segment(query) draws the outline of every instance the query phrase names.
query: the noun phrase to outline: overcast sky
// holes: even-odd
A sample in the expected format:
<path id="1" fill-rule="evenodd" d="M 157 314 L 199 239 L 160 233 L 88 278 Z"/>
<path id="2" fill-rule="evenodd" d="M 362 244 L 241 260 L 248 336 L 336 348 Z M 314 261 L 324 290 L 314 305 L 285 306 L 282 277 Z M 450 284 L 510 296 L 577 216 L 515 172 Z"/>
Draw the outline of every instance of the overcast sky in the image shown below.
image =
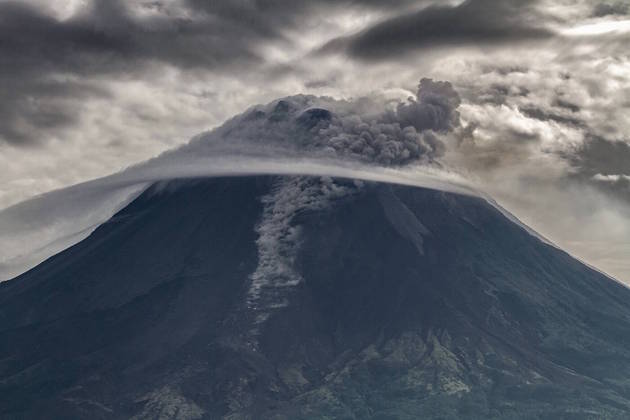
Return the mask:
<path id="1" fill-rule="evenodd" d="M 309 93 L 347 99 L 370 94 L 402 99 L 416 94 L 420 78 L 449 81 L 462 99 L 458 109 L 461 124 L 442 139 L 447 147 L 441 163 L 475 181 L 522 220 L 565 249 L 622 280 L 630 282 L 630 2 L 626 0 L 470 0 L 466 1 L 392 0 L 233 0 L 219 1 L 189 0 L 25 0 L 0 2 L 0 209 L 46 191 L 106 175 L 175 147 L 254 104 L 297 93 Z"/>

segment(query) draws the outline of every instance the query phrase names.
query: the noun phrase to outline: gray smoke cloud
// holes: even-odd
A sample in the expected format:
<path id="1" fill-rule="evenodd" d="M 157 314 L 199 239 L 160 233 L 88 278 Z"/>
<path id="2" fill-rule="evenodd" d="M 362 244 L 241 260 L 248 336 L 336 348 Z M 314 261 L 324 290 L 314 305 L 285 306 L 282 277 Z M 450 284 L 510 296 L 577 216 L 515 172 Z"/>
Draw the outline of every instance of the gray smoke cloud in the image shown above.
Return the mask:
<path id="1" fill-rule="evenodd" d="M 327 97 L 299 95 L 284 98 L 262 106 L 257 106 L 229 121 L 217 130 L 202 135 L 175 153 L 197 153 L 198 149 L 236 148 L 240 151 L 245 151 L 249 148 L 271 150 L 279 147 L 283 152 L 290 151 L 320 156 L 343 158 L 366 162 L 398 166 L 413 162 L 428 163 L 433 162 L 444 153 L 445 146 L 438 136 L 460 125 L 457 108 L 460 104 L 459 95 L 449 82 L 435 81 L 424 78 L 419 83 L 416 98 L 410 98 L 405 102 L 385 103 L 377 98 L 361 98 L 354 100 L 337 100 Z"/>

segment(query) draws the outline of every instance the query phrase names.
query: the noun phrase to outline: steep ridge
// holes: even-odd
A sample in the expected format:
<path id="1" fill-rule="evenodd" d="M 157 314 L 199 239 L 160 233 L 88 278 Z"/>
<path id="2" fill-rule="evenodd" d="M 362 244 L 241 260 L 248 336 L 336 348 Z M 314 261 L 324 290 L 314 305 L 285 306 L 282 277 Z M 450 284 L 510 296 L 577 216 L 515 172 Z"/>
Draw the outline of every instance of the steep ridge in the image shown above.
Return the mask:
<path id="1" fill-rule="evenodd" d="M 317 418 L 398 419 L 437 418 L 624 418 L 630 407 L 630 291 L 528 233 L 482 199 L 420 188 L 315 177 L 249 177 L 175 181 L 154 185 L 81 242 L 0 287 L 0 418 L 267 418 L 284 419 Z"/>

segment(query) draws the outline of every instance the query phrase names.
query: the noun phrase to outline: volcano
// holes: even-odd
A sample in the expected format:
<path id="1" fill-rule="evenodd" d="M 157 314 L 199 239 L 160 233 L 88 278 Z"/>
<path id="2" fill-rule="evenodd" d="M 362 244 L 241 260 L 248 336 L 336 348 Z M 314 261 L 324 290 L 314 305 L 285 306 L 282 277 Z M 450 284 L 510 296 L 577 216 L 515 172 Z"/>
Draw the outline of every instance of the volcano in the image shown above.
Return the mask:
<path id="1" fill-rule="evenodd" d="M 630 290 L 537 237 L 482 198 L 408 186 L 323 177 L 266 175 L 157 182 L 85 239 L 12 280 L 0 284 L 0 418 L 159 419 L 270 419 L 625 418 L 630 412 Z"/>

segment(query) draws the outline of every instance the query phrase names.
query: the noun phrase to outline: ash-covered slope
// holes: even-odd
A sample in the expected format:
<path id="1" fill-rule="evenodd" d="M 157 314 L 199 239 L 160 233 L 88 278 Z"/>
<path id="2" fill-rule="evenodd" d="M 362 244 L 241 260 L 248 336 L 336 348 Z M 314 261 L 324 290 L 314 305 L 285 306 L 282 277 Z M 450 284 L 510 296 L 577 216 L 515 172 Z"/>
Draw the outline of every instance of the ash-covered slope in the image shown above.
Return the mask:
<path id="1" fill-rule="evenodd" d="M 630 409 L 630 291 L 527 233 L 481 199 L 417 188 L 322 178 L 268 176 L 181 181 L 155 185 L 81 242 L 13 280 L 0 285 L 0 418 L 203 418 L 258 419 L 577 418 L 625 418 Z"/>

